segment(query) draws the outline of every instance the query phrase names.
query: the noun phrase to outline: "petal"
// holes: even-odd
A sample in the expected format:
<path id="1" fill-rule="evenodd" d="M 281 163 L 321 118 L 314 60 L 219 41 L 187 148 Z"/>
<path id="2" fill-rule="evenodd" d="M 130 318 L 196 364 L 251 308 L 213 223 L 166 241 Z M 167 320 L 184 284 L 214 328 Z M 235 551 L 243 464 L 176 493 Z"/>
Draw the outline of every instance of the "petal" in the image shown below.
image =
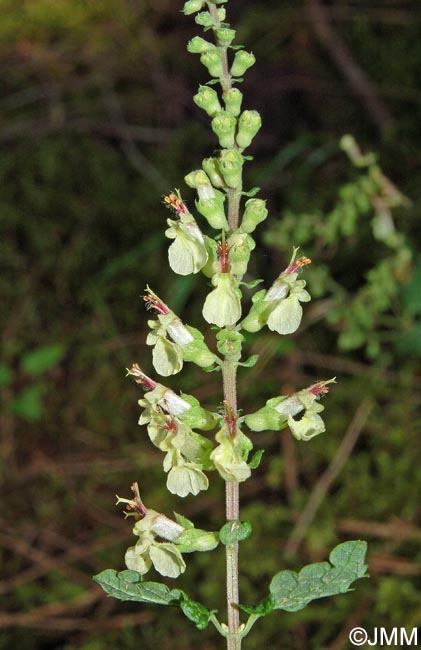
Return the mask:
<path id="1" fill-rule="evenodd" d="M 160 337 L 156 343 L 153 350 L 153 365 L 156 371 L 162 376 L 166 377 L 180 372 L 183 366 L 183 358 L 181 348 L 177 345 L 162 337 Z"/>
<path id="2" fill-rule="evenodd" d="M 161 575 L 173 578 L 177 578 L 180 574 L 184 573 L 186 566 L 181 554 L 174 544 L 170 543 L 155 543 L 150 548 L 150 555 L 154 567 Z"/>
<path id="3" fill-rule="evenodd" d="M 295 332 L 299 327 L 301 320 L 303 311 L 301 306 L 297 297 L 291 296 L 280 302 L 270 314 L 267 322 L 268 326 L 271 331 L 276 331 L 280 334 L 289 334 Z"/>

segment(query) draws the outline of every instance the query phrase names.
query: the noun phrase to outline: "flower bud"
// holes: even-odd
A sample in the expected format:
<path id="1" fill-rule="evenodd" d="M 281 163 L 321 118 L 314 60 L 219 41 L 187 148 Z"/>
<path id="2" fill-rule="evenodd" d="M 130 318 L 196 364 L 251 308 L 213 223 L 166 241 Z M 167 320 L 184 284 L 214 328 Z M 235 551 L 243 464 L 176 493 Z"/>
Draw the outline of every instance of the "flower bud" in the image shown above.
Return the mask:
<path id="1" fill-rule="evenodd" d="M 245 160 L 238 150 L 234 149 L 223 149 L 218 158 L 218 166 L 222 176 L 223 176 L 226 186 L 233 188 L 240 186 L 242 177 L 242 168 Z"/>
<path id="2" fill-rule="evenodd" d="M 183 13 L 187 16 L 197 12 L 200 11 L 205 3 L 205 0 L 187 0 L 184 5 L 183 9 Z"/>
<path id="3" fill-rule="evenodd" d="M 212 283 L 216 288 L 207 295 L 202 312 L 205 320 L 209 323 L 222 327 L 235 324 L 241 318 L 241 303 L 240 298 L 241 294 L 236 285 L 234 277 L 229 273 L 216 273 L 212 279 Z"/>
<path id="4" fill-rule="evenodd" d="M 235 29 L 227 28 L 219 28 L 216 32 L 218 43 L 220 47 L 226 47 L 230 46 L 235 37 L 236 33 Z"/>
<path id="5" fill-rule="evenodd" d="M 199 36 L 195 36 L 189 41 L 187 45 L 187 49 L 189 53 L 197 54 L 201 54 L 209 50 L 215 49 L 215 45 L 207 41 Z"/>
<path id="6" fill-rule="evenodd" d="M 203 185 L 207 186 L 211 186 L 210 180 L 204 171 L 200 170 L 194 170 L 184 177 L 184 179 L 187 185 L 195 189 L 198 189 L 198 187 Z"/>
<path id="7" fill-rule="evenodd" d="M 213 50 L 209 50 L 201 54 L 200 59 L 201 63 L 207 68 L 209 73 L 212 77 L 221 78 L 223 75 L 223 69 L 221 52 L 216 48 Z"/>
<path id="8" fill-rule="evenodd" d="M 230 71 L 230 74 L 235 77 L 242 76 L 255 62 L 255 56 L 251 53 L 247 52 L 244 50 L 240 50 L 236 52 Z"/>
<path id="9" fill-rule="evenodd" d="M 241 229 L 244 232 L 249 233 L 253 232 L 258 224 L 265 220 L 268 214 L 268 211 L 266 207 L 266 201 L 261 199 L 253 198 L 247 200 L 245 204 L 245 210 L 242 218 Z"/>
<path id="10" fill-rule="evenodd" d="M 212 119 L 212 129 L 219 139 L 219 143 L 222 148 L 230 148 L 234 146 L 235 142 L 235 132 L 237 120 L 232 114 L 226 111 L 221 111 Z"/>
<path id="11" fill-rule="evenodd" d="M 216 27 L 217 24 L 210 12 L 205 11 L 198 14 L 195 18 L 195 22 L 200 25 L 206 28 Z M 225 20 L 226 14 L 226 10 L 222 8 L 217 10 L 217 20 L 220 22 Z"/>
<path id="12" fill-rule="evenodd" d="M 251 110 L 247 110 L 242 113 L 239 119 L 238 126 L 238 131 L 236 137 L 236 141 L 239 147 L 243 149 L 249 146 L 262 124 L 260 115 L 257 111 Z"/>
<path id="13" fill-rule="evenodd" d="M 228 230 L 228 223 L 225 214 L 224 206 L 225 196 L 220 192 L 216 190 L 213 190 L 214 194 L 214 198 L 200 198 L 195 203 L 197 209 L 206 219 L 212 228 L 219 230 Z"/>
<path id="14" fill-rule="evenodd" d="M 218 164 L 216 158 L 207 158 L 202 161 L 202 166 L 204 170 L 208 176 L 211 182 L 214 187 L 220 188 L 224 187 L 224 180 L 220 174 L 218 170 Z"/>
<path id="15" fill-rule="evenodd" d="M 218 97 L 217 92 L 213 89 L 206 86 L 200 86 L 197 94 L 192 97 L 197 106 L 206 112 L 210 117 L 214 117 L 216 114 L 222 110 Z"/>
<path id="16" fill-rule="evenodd" d="M 223 97 L 225 105 L 226 110 L 235 116 L 239 115 L 241 111 L 241 106 L 243 98 L 243 94 L 238 88 L 232 88 L 224 93 Z"/>

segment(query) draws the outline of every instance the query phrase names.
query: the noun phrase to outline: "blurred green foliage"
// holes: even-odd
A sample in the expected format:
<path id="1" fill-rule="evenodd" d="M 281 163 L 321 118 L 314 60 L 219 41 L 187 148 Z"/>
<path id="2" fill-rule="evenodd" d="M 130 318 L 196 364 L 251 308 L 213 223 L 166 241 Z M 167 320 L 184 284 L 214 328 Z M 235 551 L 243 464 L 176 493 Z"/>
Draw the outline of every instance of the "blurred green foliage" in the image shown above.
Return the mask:
<path id="1" fill-rule="evenodd" d="M 138 424 L 137 388 L 124 379 L 124 369 L 134 360 L 151 370 L 145 339 L 146 316 L 139 298 L 147 282 L 194 326 L 199 323 L 198 307 L 205 288 L 201 278 L 176 278 L 167 268 L 163 229 L 167 215 L 160 196 L 180 184 L 215 143 L 192 97 L 205 74 L 184 50 L 195 29 L 172 0 L 0 0 L 0 59 L 2 94 L 0 102 L 0 295 L 1 479 L 3 504 L 0 537 L 4 610 L 1 619 L 0 649 L 45 650 L 184 649 L 195 644 L 197 631 L 174 612 L 118 604 L 104 598 L 89 577 L 107 566 L 123 568 L 122 557 L 132 530 L 113 506 L 113 493 L 125 493 L 133 480 L 139 480 L 147 504 L 162 512 L 180 511 L 204 528 L 218 529 L 223 519 L 223 486 L 215 482 L 203 500 L 169 500 L 158 459 Z M 326 405 L 327 433 L 309 445 L 296 445 L 285 435 L 262 433 L 255 446 L 268 449 L 242 497 L 242 518 L 253 521 L 253 534 L 242 546 L 242 602 L 256 602 L 266 593 L 269 576 L 281 568 L 299 569 L 304 563 L 326 559 L 327 549 L 348 538 L 368 538 L 370 578 L 352 595 L 281 618 L 272 615 L 250 632 L 249 647 L 342 648 L 350 621 L 367 626 L 420 626 L 420 448 L 419 435 L 420 372 L 420 130 L 421 112 L 419 38 L 421 15 L 418 3 L 326 2 L 332 27 L 393 119 L 385 131 L 318 38 L 304 0 L 287 3 L 240 1 L 230 8 L 241 39 L 258 59 L 243 88 L 249 103 L 263 114 L 263 128 L 254 150 L 255 160 L 248 187 L 259 185 L 271 208 L 271 239 L 254 259 L 254 274 L 269 282 L 287 263 L 293 243 L 314 258 L 305 278 L 322 299 L 309 305 L 306 323 L 290 345 L 269 334 L 250 338 L 250 352 L 262 355 L 240 390 L 245 411 L 261 405 L 269 394 L 283 394 L 335 373 L 340 381 Z M 319 477 L 334 457 L 357 407 L 368 395 L 376 404 L 353 453 L 315 517 L 296 556 L 286 557 L 284 546 Z M 373 236 L 376 191 L 367 188 L 371 168 L 354 168 L 336 146 L 344 132 L 354 134 L 363 151 L 375 151 L 384 174 L 412 204 L 391 209 L 401 241 L 393 246 Z M 223 610 L 224 555 L 220 551 L 196 557 L 180 586 L 200 600 Z M 221 398 L 216 378 L 192 368 L 181 388 L 217 407 Z M 201 645 L 208 650 L 218 648 L 212 629 L 205 631 Z M 14 406 L 27 390 L 28 394 L 19 414 Z"/>

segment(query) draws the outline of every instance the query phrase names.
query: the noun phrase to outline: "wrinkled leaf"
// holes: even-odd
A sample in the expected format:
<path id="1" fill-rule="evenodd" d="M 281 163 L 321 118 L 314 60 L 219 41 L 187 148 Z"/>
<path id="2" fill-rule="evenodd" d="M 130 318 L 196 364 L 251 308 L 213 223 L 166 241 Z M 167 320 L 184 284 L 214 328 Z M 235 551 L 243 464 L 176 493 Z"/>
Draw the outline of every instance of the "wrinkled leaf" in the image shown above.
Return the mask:
<path id="1" fill-rule="evenodd" d="M 107 569 L 94 576 L 93 580 L 98 583 L 107 594 L 122 601 L 133 601 L 166 605 L 173 603 L 179 599 L 180 594 L 179 590 L 171 590 L 164 584 L 153 582 L 142 582 L 140 574 L 137 571 L 127 570 L 119 572 L 111 569 Z"/>
<path id="2" fill-rule="evenodd" d="M 193 622 L 200 631 L 206 628 L 208 624 L 213 612 L 209 610 L 201 604 L 197 602 L 190 599 L 185 592 L 182 592 L 182 597 L 180 601 L 180 607 L 183 612 L 187 618 Z"/>
<path id="3" fill-rule="evenodd" d="M 367 544 L 363 541 L 350 541 L 338 545 L 330 554 L 329 559 L 331 563 L 326 562 L 310 564 L 305 567 L 298 573 L 291 571 L 281 571 L 274 576 L 270 585 L 270 593 L 273 599 L 275 609 L 281 609 L 292 612 L 302 609 L 312 600 L 346 592 L 350 590 L 350 586 L 355 580 L 365 577 L 367 567 L 364 563 Z"/>

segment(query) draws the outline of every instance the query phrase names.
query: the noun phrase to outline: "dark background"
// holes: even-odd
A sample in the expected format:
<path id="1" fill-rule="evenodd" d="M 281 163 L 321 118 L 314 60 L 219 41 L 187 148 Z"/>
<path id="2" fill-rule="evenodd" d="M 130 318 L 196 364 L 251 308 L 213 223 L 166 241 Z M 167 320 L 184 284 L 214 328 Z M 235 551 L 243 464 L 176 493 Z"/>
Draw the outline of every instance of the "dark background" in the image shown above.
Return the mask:
<path id="1" fill-rule="evenodd" d="M 209 530 L 221 527 L 224 514 L 222 482 L 212 475 L 210 491 L 196 498 L 178 499 L 166 493 L 161 454 L 137 425 L 139 390 L 124 374 L 134 360 L 151 373 L 150 351 L 145 344 L 147 316 L 140 297 L 147 283 L 192 325 L 202 327 L 200 312 L 207 285 L 199 275 L 181 279 L 168 269 L 164 231 L 168 215 L 161 196 L 178 186 L 190 205 L 194 201 L 182 178 L 216 147 L 206 115 L 194 106 L 192 96 L 208 74 L 184 46 L 199 30 L 175 0 L 0 0 L 0 85 L 1 361 L 0 366 L 2 507 L 0 533 L 3 567 L 0 649 L 106 650 L 199 647 L 212 650 L 224 645 L 211 628 L 200 634 L 177 610 L 142 607 L 107 599 L 90 577 L 106 567 L 122 569 L 125 549 L 134 542 L 130 524 L 114 506 L 114 494 L 129 496 L 131 482 L 138 480 L 146 504 L 169 515 L 175 509 Z M 325 400 L 327 432 L 308 443 L 296 443 L 288 432 L 256 434 L 254 444 L 267 450 L 259 469 L 242 488 L 242 517 L 252 520 L 254 535 L 241 545 L 241 600 L 250 605 L 265 595 L 270 576 L 283 567 L 298 569 L 307 562 L 325 560 L 334 544 L 350 539 L 368 539 L 370 579 L 358 583 L 353 594 L 315 603 L 297 614 L 275 613 L 254 627 L 245 647 L 332 649 L 348 648 L 347 632 L 351 627 L 420 626 L 421 539 L 419 409 L 421 386 L 420 222 L 421 12 L 418 2 L 297 0 L 292 2 L 237 0 L 227 6 L 239 39 L 258 59 L 244 81 L 245 106 L 260 110 L 264 125 L 250 152 L 256 157 L 245 172 L 248 186 L 259 185 L 270 208 L 267 235 L 261 226 L 250 274 L 270 282 L 286 266 L 294 243 L 314 259 L 307 274 L 313 297 L 299 332 L 287 340 L 265 330 L 248 340 L 250 353 L 262 354 L 258 366 L 240 373 L 240 406 L 249 413 L 269 397 L 297 390 L 317 380 L 337 375 L 339 384 Z M 224 556 L 222 548 L 211 554 L 195 554 L 178 585 L 210 607 L 224 609 Z M 383 172 L 405 197 L 386 207 L 382 187 L 368 205 L 359 205 L 366 171 L 354 167 L 337 145 L 344 132 L 353 134 L 364 152 L 375 151 Z M 190 367 L 166 383 L 193 394 L 215 410 L 221 401 L 219 377 Z M 387 211 L 392 214 L 400 241 L 391 247 L 372 237 L 373 218 Z M 310 500 L 310 509 L 298 536 L 297 521 Z"/>

